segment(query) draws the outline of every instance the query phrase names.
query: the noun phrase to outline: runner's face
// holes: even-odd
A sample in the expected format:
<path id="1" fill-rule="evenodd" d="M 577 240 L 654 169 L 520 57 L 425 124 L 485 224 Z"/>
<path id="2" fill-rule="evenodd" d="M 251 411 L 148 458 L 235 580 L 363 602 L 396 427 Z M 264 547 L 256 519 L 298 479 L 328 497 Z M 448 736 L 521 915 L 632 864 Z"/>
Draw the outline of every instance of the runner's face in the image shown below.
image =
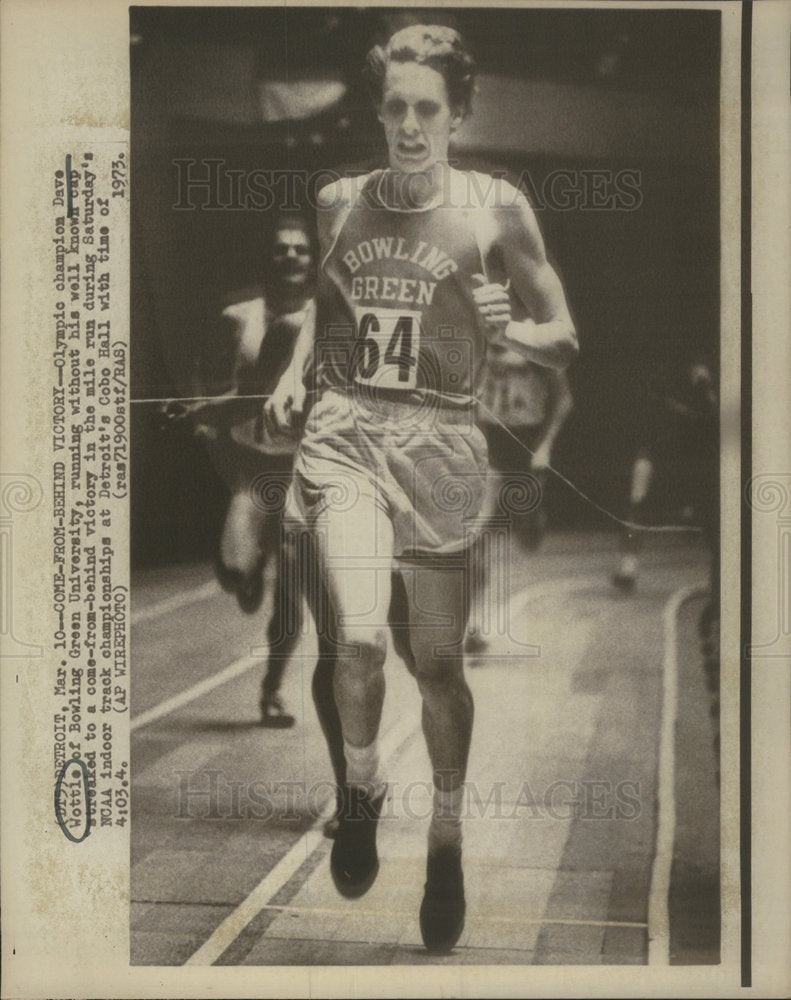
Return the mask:
<path id="1" fill-rule="evenodd" d="M 449 137 L 461 121 L 461 117 L 450 108 L 445 80 L 441 73 L 426 65 L 410 62 L 403 63 L 391 62 L 387 67 L 378 119 L 383 123 L 388 146 L 390 166 L 394 170 L 410 173 L 430 170 L 436 163 L 447 161 Z"/>
<path id="2" fill-rule="evenodd" d="M 279 280 L 291 287 L 303 286 L 308 280 L 311 264 L 311 253 L 308 239 L 305 233 L 299 229 L 283 229 L 276 232 L 273 253 L 273 262 L 276 275 Z"/>

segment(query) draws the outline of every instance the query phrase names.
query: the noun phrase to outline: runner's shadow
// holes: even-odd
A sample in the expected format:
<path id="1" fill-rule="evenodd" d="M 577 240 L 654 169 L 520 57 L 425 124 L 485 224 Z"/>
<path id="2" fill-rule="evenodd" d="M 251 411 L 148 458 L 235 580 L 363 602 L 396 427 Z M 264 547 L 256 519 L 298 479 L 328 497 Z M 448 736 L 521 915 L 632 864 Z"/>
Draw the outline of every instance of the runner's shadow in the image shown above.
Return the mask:
<path id="1" fill-rule="evenodd" d="M 173 720 L 170 725 L 171 730 L 178 730 L 185 733 L 220 733 L 241 732 L 253 730 L 260 730 L 265 731 L 267 727 L 262 726 L 259 718 L 252 719 L 230 720 L 202 719 L 195 719 Z"/>

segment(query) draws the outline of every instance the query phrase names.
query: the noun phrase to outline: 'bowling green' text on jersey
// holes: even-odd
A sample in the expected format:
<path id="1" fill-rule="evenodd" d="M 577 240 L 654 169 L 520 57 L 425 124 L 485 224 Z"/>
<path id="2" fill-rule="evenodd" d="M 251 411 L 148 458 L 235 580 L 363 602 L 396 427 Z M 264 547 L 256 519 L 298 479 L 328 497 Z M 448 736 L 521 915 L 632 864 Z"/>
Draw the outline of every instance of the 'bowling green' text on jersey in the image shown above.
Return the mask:
<path id="1" fill-rule="evenodd" d="M 328 301 L 323 301 L 317 331 L 317 359 L 321 386 L 341 388 L 354 387 L 421 400 L 430 394 L 446 405 L 469 405 L 474 398 L 487 340 L 472 294 L 473 274 L 485 272 L 476 227 L 485 208 L 471 203 L 468 175 L 451 170 L 451 183 L 458 195 L 447 202 L 417 210 L 395 210 L 385 206 L 378 191 L 386 172 L 376 171 L 356 183 L 356 193 L 323 264 L 330 288 Z"/>

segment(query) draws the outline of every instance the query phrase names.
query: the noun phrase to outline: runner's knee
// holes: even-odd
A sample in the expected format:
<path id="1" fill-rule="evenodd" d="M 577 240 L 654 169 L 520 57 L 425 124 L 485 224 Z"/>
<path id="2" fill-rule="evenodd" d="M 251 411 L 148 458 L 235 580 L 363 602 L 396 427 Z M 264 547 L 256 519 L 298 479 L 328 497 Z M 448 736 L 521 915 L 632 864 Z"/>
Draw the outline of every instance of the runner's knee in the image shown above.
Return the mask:
<path id="1" fill-rule="evenodd" d="M 220 563 L 225 570 L 234 573 L 240 573 L 245 576 L 249 575 L 261 566 L 262 554 L 255 533 L 229 519 L 226 523 L 220 543 Z"/>
<path id="2" fill-rule="evenodd" d="M 346 667 L 356 672 L 367 673 L 383 669 L 387 653 L 387 634 L 385 628 L 363 628 L 352 626 L 340 629 L 341 649 L 340 658 Z"/>
<path id="3" fill-rule="evenodd" d="M 220 555 L 220 562 L 222 570 L 227 574 L 240 574 L 245 577 L 249 576 L 260 568 L 260 557 L 256 551 L 245 550 L 233 545 L 222 545 Z"/>
<path id="4" fill-rule="evenodd" d="M 413 628 L 410 633 L 409 642 L 415 664 L 415 674 L 424 676 L 442 675 L 462 669 L 462 646 L 466 633 L 466 621 L 460 620 L 457 627 L 437 629 L 425 628 Z"/>

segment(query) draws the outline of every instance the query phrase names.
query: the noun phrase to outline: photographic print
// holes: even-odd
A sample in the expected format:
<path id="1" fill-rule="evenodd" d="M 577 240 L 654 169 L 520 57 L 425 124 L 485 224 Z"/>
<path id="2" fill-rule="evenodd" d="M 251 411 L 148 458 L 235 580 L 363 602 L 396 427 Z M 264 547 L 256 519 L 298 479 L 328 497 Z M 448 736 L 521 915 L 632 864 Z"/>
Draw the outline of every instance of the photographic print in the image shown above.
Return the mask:
<path id="1" fill-rule="evenodd" d="M 721 18 L 719 10 L 132 8 L 132 464 L 131 541 L 133 616 L 131 956 L 139 964 L 368 965 L 430 962 L 488 964 L 719 964 L 721 943 L 719 670 L 720 84 Z"/>
<path id="2" fill-rule="evenodd" d="M 3 996 L 18 997 L 518 996 L 787 995 L 788 985 L 788 483 L 788 3 L 535 3 L 520 5 L 133 4 L 10 0 L 2 6 L 2 216 L 0 554 Z"/>

